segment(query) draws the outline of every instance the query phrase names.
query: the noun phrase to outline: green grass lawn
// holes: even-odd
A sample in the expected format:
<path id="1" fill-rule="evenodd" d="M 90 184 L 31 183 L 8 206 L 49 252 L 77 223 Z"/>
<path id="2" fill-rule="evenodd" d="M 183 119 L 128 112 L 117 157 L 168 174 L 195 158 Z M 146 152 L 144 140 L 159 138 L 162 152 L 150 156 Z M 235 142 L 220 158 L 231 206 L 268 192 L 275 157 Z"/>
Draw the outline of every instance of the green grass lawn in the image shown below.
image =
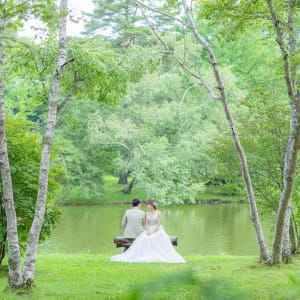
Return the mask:
<path id="1" fill-rule="evenodd" d="M 140 198 L 144 200 L 146 199 L 146 197 L 145 193 L 141 190 L 140 190 L 135 187 L 133 187 L 131 194 L 125 194 L 121 191 L 127 186 L 116 183 L 118 182 L 118 178 L 111 176 L 105 176 L 104 179 L 104 192 L 103 196 L 98 200 L 100 200 L 104 202 L 131 202 L 132 199 L 136 197 Z"/>
<path id="2" fill-rule="evenodd" d="M 47 254 L 43 253 L 38 256 L 35 285 L 34 289 L 18 291 L 18 295 L 9 291 L 3 291 L 7 282 L 6 274 L 2 271 L 0 279 L 0 299 L 144 299 L 179 299 L 186 300 L 209 299 L 213 300 L 258 299 L 288 299 L 295 300 L 300 299 L 300 258 L 295 258 L 292 264 L 272 267 L 256 263 L 256 257 L 216 256 L 199 256 L 185 257 L 187 264 L 141 264 L 113 263 L 109 262 L 109 255 L 92 255 L 88 254 L 76 255 Z"/>

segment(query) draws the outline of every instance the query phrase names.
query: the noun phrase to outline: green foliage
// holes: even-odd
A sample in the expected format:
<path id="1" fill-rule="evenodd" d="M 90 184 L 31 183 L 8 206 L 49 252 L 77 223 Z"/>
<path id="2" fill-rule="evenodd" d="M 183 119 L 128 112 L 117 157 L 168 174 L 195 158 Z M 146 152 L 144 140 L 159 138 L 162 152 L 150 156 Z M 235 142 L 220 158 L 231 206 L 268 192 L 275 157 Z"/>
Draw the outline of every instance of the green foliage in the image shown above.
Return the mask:
<path id="1" fill-rule="evenodd" d="M 0 10 L 1 18 L 4 22 L 3 21 L 4 27 L 5 37 L 9 39 L 12 37 L 12 33 L 14 33 L 19 29 L 23 27 L 26 21 L 33 18 L 33 17 L 40 20 L 50 28 L 56 27 L 55 21 L 57 14 L 57 8 L 56 1 L 50 0 L 40 1 L 42 0 L 30 0 L 20 1 L 8 0 L 0 3 Z"/>
<path id="2" fill-rule="evenodd" d="M 245 92 L 239 100 L 232 103 L 234 111 L 238 117 L 237 122 L 240 137 L 248 158 L 249 168 L 257 199 L 260 204 L 261 212 L 275 213 L 282 186 L 284 148 L 287 139 L 289 127 L 289 106 L 285 96 L 285 86 L 281 79 L 280 67 L 276 62 L 278 58 L 278 51 L 272 51 L 271 42 L 254 27 L 232 41 L 225 43 L 221 41 L 214 41 L 222 63 L 233 64 L 232 70 L 238 76 L 237 83 Z M 215 165 L 219 178 L 226 178 L 230 187 L 234 190 L 242 192 L 244 188 L 240 172 L 240 165 L 237 157 L 231 154 L 235 151 L 229 136 L 229 132 L 226 134 L 222 133 L 216 135 L 209 151 L 212 161 Z"/>
<path id="3" fill-rule="evenodd" d="M 71 200 L 92 200 L 102 195 L 102 176 L 104 171 L 102 167 L 103 163 L 106 159 L 110 159 L 111 155 L 104 153 L 89 143 L 87 130 L 88 116 L 94 112 L 99 107 L 98 103 L 86 101 L 76 101 L 76 102 L 66 104 L 59 116 L 57 125 L 56 140 L 62 149 L 61 160 L 66 171 L 65 176 L 61 179 L 62 189 L 59 199 L 64 201 Z"/>
<path id="4" fill-rule="evenodd" d="M 142 21 L 143 17 L 137 12 L 135 1 L 131 0 L 122 1 L 118 0 L 109 1 L 105 0 L 95 0 L 94 2 L 95 8 L 93 12 L 87 15 L 88 17 L 88 21 L 85 26 L 86 31 L 84 32 L 89 36 L 99 35 L 113 42 L 118 47 L 128 48 L 133 43 L 145 43 L 145 40 L 149 34 L 149 30 Z"/>
<path id="5" fill-rule="evenodd" d="M 68 44 L 68 58 L 74 58 L 74 62 L 67 64 L 62 81 L 62 89 L 60 103 L 59 105 L 60 109 L 71 99 L 76 100 L 92 100 L 107 103 L 115 103 L 125 94 L 127 83 L 139 79 L 151 65 L 148 59 L 140 59 L 141 55 L 135 53 L 136 49 L 131 51 L 126 55 L 119 54 L 111 47 L 110 43 L 101 41 L 97 38 L 89 39 L 71 38 Z M 56 60 L 57 50 L 57 44 L 54 38 L 50 38 L 39 43 L 34 43 L 29 39 L 18 39 L 14 42 L 9 42 L 7 45 L 6 61 L 7 77 L 8 104 L 10 108 L 28 116 L 34 120 L 38 118 L 44 118 L 43 116 L 46 112 L 48 100 L 48 94 Z"/>
<path id="6" fill-rule="evenodd" d="M 137 75 L 133 72 L 138 72 L 138 70 L 133 70 L 130 64 L 127 63 L 121 55 L 117 54 L 108 42 L 104 42 L 98 39 L 100 38 L 84 39 L 74 38 L 69 41 L 68 47 L 69 57 L 75 58 L 74 62 L 67 65 L 63 79 L 62 85 L 65 95 L 73 95 L 74 93 L 75 98 L 82 100 L 85 99 L 108 103 L 114 103 L 126 92 L 126 85 L 128 81 L 133 80 Z"/>
<path id="7" fill-rule="evenodd" d="M 91 195 L 88 191 L 83 195 L 82 190 L 88 189 L 88 186 L 80 186 L 78 187 L 74 186 L 69 189 L 69 194 L 65 193 L 64 192 L 57 197 L 58 200 L 57 203 L 62 204 L 69 202 L 79 202 L 82 204 L 87 203 L 106 203 L 110 204 L 114 203 L 119 204 L 126 203 L 131 204 L 132 198 L 136 197 L 141 199 L 145 199 L 149 198 L 149 195 L 145 194 L 145 191 L 136 185 L 134 185 L 130 194 L 123 193 L 124 188 L 126 188 L 127 184 L 118 184 L 118 177 L 109 175 L 105 175 L 101 178 L 104 185 L 101 185 L 101 195 L 97 196 L 95 195 Z M 224 190 L 224 186 L 220 185 L 205 185 L 205 191 L 200 190 L 195 199 L 205 201 L 215 199 L 222 201 L 237 201 L 242 199 L 241 195 L 237 194 L 236 189 L 232 195 L 232 192 L 225 194 Z M 133 178 L 129 177 L 129 181 Z M 63 193 L 66 196 L 62 197 Z M 230 187 L 232 185 L 227 185 Z"/>
<path id="8" fill-rule="evenodd" d="M 179 203 L 183 201 L 194 201 L 197 194 L 204 188 L 200 178 L 209 171 L 207 162 L 208 158 L 200 152 L 197 143 L 199 138 L 204 140 L 201 131 L 205 125 L 197 119 L 195 111 L 201 111 L 193 97 L 199 96 L 198 92 L 190 93 L 186 99 L 181 99 L 184 92 L 183 86 L 184 78 L 178 76 L 175 72 L 160 75 L 154 74 L 148 74 L 138 83 L 131 84 L 126 97 L 120 107 L 103 112 L 105 108 L 94 114 L 89 123 L 89 133 L 92 142 L 109 151 L 114 151 L 120 155 L 114 160 L 115 173 L 127 172 L 134 178 L 138 187 L 144 190 L 148 197 L 156 197 L 158 201 L 169 203 Z M 172 85 L 178 83 L 178 87 L 174 90 Z M 212 112 L 216 109 L 211 107 Z"/>
<path id="9" fill-rule="evenodd" d="M 132 1 L 119 1 L 95 0 L 95 9 L 86 25 L 87 37 L 68 39 L 68 58 L 74 58 L 74 62 L 66 64 L 59 106 L 58 134 L 56 140 L 62 149 L 60 159 L 67 175 L 60 181 L 63 186 L 61 197 L 65 200 L 99 199 L 103 196 L 102 175 L 128 173 L 134 181 L 137 188 L 147 195 L 166 203 L 192 202 L 204 192 L 205 187 L 217 189 L 220 194 L 245 196 L 239 165 L 223 115 L 220 103 L 211 100 L 196 80 L 187 75 L 153 38 Z M 197 26 L 214 48 L 241 139 L 247 153 L 250 171 L 260 208 L 265 212 L 275 211 L 282 187 L 282 163 L 285 142 L 287 138 L 289 111 L 279 50 L 275 47 L 274 30 L 265 0 L 253 1 L 208 0 L 194 2 L 194 13 L 197 17 Z M 20 39 L 12 35 L 14 39 L 5 40 L 6 105 L 21 119 L 27 118 L 34 121 L 39 131 L 43 130 L 46 113 L 48 91 L 54 69 L 57 46 L 54 36 L 35 44 L 31 39 Z M 214 91 L 216 84 L 207 61 L 207 55 L 187 30 L 174 25 L 172 21 L 148 12 L 150 17 L 169 46 L 191 71 L 200 74 Z M 51 16 L 56 10 L 47 10 L 45 5 L 54 5 L 52 0 L 44 1 L 26 1 L 17 5 L 14 27 L 18 29 L 31 13 L 43 19 L 48 18 L 53 27 L 57 26 Z M 152 4 L 174 16 L 182 15 L 180 1 L 163 1 Z M 287 2 L 274 0 L 281 24 L 287 23 Z M 295 218 L 299 220 L 299 191 L 297 183 L 294 195 Z M 7 1 L 7 16 L 1 16 L 10 19 L 13 15 L 13 1 Z M 291 62 L 297 67 L 298 53 L 290 53 Z M 288 27 L 283 25 L 284 40 L 288 43 Z M 298 1 L 295 5 L 295 23 L 299 21 Z M 99 29 L 105 37 L 99 38 Z"/>
<path id="10" fill-rule="evenodd" d="M 63 80 L 63 87 L 65 95 L 60 104 L 60 113 L 57 128 L 57 137 L 64 149 L 63 159 L 66 169 L 66 176 L 62 183 L 64 187 L 60 200 L 71 200 L 98 199 L 102 194 L 102 172 L 112 173 L 112 161 L 119 155 L 115 152 L 111 152 L 106 149 L 100 149 L 98 145 L 94 145 L 87 139 L 89 129 L 88 125 L 94 113 L 100 111 L 104 114 L 115 108 L 109 106 L 105 106 L 96 103 L 116 104 L 125 94 L 127 86 L 130 82 L 136 82 L 145 72 L 154 68 L 156 62 L 151 55 L 138 47 L 133 47 L 124 54 L 118 53 L 106 42 L 100 41 L 96 38 L 88 39 L 70 39 L 69 57 L 75 57 L 74 63 L 68 65 Z M 117 126 L 111 118 L 109 128 Z M 75 100 L 72 104 L 67 101 L 71 99 Z"/>
<path id="11" fill-rule="evenodd" d="M 50 39 L 39 44 L 36 44 L 29 39 L 21 38 L 7 44 L 7 51 L 5 52 L 6 82 L 6 104 L 18 117 L 22 118 L 26 117 L 35 122 L 43 123 L 45 120 L 48 101 L 48 94 L 50 86 L 50 82 L 54 71 L 55 61 L 55 57 L 57 50 L 57 46 L 53 39 Z"/>
<path id="12" fill-rule="evenodd" d="M 40 147 L 41 136 L 33 132 L 31 123 L 17 119 L 13 116 L 7 115 L 7 131 L 9 158 L 11 166 L 11 170 L 14 192 L 14 198 L 17 216 L 17 220 L 19 239 L 21 248 L 24 248 L 27 239 L 27 235 L 32 223 L 37 195 L 37 186 L 39 170 L 40 157 L 41 145 Z M 53 203 L 53 196 L 60 187 L 57 181 L 58 178 L 62 176 L 62 168 L 54 163 L 51 168 L 49 179 L 49 185 L 48 202 L 46 210 L 45 219 L 42 229 L 40 239 L 43 240 L 50 235 L 52 230 L 59 218 L 60 213 Z M 57 154 L 54 149 L 53 159 Z"/>
<path id="13" fill-rule="evenodd" d="M 132 51 L 125 55 L 119 54 L 113 50 L 108 42 L 103 42 L 96 39 L 84 39 L 74 38 L 69 41 L 68 56 L 76 60 L 72 63 L 67 65 L 64 74 L 59 109 L 62 116 L 58 121 L 58 140 L 63 153 L 62 158 L 66 172 L 66 177 L 61 181 L 64 187 L 62 191 L 62 199 L 69 199 L 77 195 L 81 200 L 95 198 L 102 194 L 101 186 L 102 166 L 104 161 L 111 159 L 112 155 L 106 152 L 100 151 L 88 142 L 86 128 L 89 116 L 98 105 L 90 101 L 110 103 L 116 103 L 121 96 L 125 94 L 127 83 L 131 81 L 136 81 L 153 63 L 149 63 L 149 58 L 138 59 L 140 55 Z M 14 43 L 9 43 L 7 54 L 7 93 L 6 98 L 7 106 L 15 113 L 18 118 L 26 118 L 35 122 L 38 130 L 43 130 L 44 123 L 47 115 L 48 97 L 49 86 L 54 69 L 57 46 L 55 41 L 51 39 L 37 44 L 28 39 L 19 39 Z M 74 105 L 68 104 L 70 100 L 76 101 Z"/>
<path id="14" fill-rule="evenodd" d="M 271 27 L 268 19 L 270 19 L 269 13 L 266 1 L 258 0 L 260 1 L 239 1 L 223 0 L 219 1 L 215 0 L 201 1 L 197 7 L 197 16 L 199 20 L 204 19 L 206 20 L 216 28 L 224 39 L 231 39 L 247 30 L 251 26 L 264 23 L 265 28 Z"/>

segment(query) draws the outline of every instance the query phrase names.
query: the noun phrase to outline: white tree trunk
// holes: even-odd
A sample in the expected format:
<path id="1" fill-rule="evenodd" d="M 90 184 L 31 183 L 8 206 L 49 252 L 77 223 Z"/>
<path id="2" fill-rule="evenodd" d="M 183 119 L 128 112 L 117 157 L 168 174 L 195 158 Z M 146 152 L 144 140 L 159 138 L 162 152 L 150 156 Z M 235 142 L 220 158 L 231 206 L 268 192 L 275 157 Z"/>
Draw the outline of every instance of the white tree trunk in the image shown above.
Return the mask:
<path id="1" fill-rule="evenodd" d="M 300 131 L 299 114 L 295 106 L 291 105 L 292 109 L 291 118 L 291 131 L 290 135 L 286 149 L 284 166 L 283 183 L 283 191 L 280 200 L 277 215 L 274 233 L 272 248 L 272 264 L 282 264 L 282 250 L 284 234 L 285 223 L 289 222 L 290 217 L 289 208 L 291 205 L 291 199 L 293 190 L 295 173 L 296 173 L 298 153 L 300 142 Z"/>
<path id="2" fill-rule="evenodd" d="M 213 71 L 215 79 L 217 83 L 217 88 L 220 93 L 220 99 L 222 103 L 225 114 L 230 128 L 233 141 L 239 157 L 243 177 L 247 193 L 250 210 L 250 218 L 254 227 L 258 244 L 260 249 L 260 256 L 261 260 L 266 261 L 270 261 L 270 256 L 268 248 L 265 239 L 259 217 L 256 205 L 256 200 L 254 194 L 253 188 L 250 175 L 248 170 L 248 166 L 246 156 L 243 148 L 240 142 L 237 130 L 229 106 L 226 92 L 225 88 L 223 84 L 222 78 L 218 68 L 218 64 L 213 50 L 210 45 L 205 39 L 199 32 L 196 27 L 192 13 L 190 4 L 187 3 L 187 0 L 183 0 L 185 8 L 189 21 L 191 30 L 192 30 L 196 38 L 200 43 L 202 47 L 208 54 L 209 58 L 209 62 Z"/>
<path id="3" fill-rule="evenodd" d="M 23 274 L 25 284 L 31 286 L 33 283 L 35 275 L 35 268 L 38 242 L 44 218 L 46 204 L 48 185 L 48 177 L 50 165 L 50 158 L 51 150 L 54 139 L 57 112 L 57 108 L 62 74 L 64 65 L 66 64 L 67 47 L 66 46 L 66 32 L 67 10 L 67 6 L 68 0 L 60 0 L 59 34 L 59 50 L 57 64 L 53 78 L 49 97 L 48 112 L 48 117 L 45 134 L 43 140 L 41 159 L 40 171 L 38 187 L 38 191 L 36 207 L 34 219 L 28 237 Z"/>
<path id="4" fill-rule="evenodd" d="M 291 250 L 290 231 L 291 215 L 291 201 L 289 201 L 289 203 L 286 216 L 285 219 L 283 233 L 282 252 L 282 260 L 286 263 L 291 263 L 292 259 Z"/>
<path id="5" fill-rule="evenodd" d="M 20 262 L 20 254 L 17 227 L 16 213 L 14 203 L 12 182 L 8 155 L 6 135 L 5 117 L 4 96 L 5 87 L 4 80 L 4 66 L 3 53 L 2 49 L 3 45 L 3 38 L 4 22 L 2 19 L 0 29 L 0 165 L 2 178 L 3 194 L 3 201 L 5 209 L 5 213 L 7 218 L 7 239 L 8 243 L 9 265 L 9 272 L 8 283 L 9 287 L 20 287 L 23 283 Z"/>
<path id="6" fill-rule="evenodd" d="M 283 180 L 283 189 L 278 208 L 276 222 L 273 239 L 272 250 L 272 264 L 280 264 L 282 261 L 282 247 L 284 235 L 284 224 L 290 221 L 285 219 L 290 217 L 288 210 L 290 204 L 291 206 L 291 199 L 294 183 L 294 179 L 297 167 L 298 152 L 300 143 L 300 97 L 297 93 L 296 83 L 297 75 L 297 63 L 290 60 L 290 54 L 294 54 L 296 50 L 296 36 L 294 30 L 293 18 L 294 14 L 293 1 L 289 0 L 287 13 L 288 17 L 289 41 L 289 47 L 286 46 L 286 41 L 282 27 L 282 26 L 278 18 L 274 4 L 272 0 L 267 0 L 267 2 L 272 19 L 276 32 L 276 40 L 279 46 L 283 60 L 283 65 L 288 96 L 290 101 L 291 112 L 290 123 L 290 133 L 286 148 L 285 154 Z"/>
<path id="7" fill-rule="evenodd" d="M 205 88 L 212 98 L 221 101 L 231 132 L 232 138 L 239 157 L 244 181 L 246 187 L 250 209 L 250 217 L 254 227 L 260 250 L 260 257 L 262 261 L 270 261 L 270 256 L 269 252 L 260 222 L 257 209 L 252 185 L 247 163 L 246 155 L 240 142 L 233 118 L 229 108 L 227 96 L 220 72 L 219 73 L 218 64 L 212 48 L 206 40 L 199 32 L 196 27 L 192 13 L 192 1 L 183 0 L 183 4 L 190 24 L 186 24 L 181 20 L 168 14 L 161 12 L 155 9 L 151 9 L 148 5 L 142 3 L 138 0 L 135 1 L 141 10 L 149 25 L 157 37 L 167 50 L 173 55 L 175 59 L 184 70 L 199 80 L 200 84 Z M 190 70 L 185 66 L 184 62 L 178 59 L 171 48 L 163 40 L 157 32 L 151 21 L 147 17 L 143 10 L 142 6 L 149 8 L 153 11 L 173 19 L 186 27 L 192 31 L 195 37 L 202 46 L 203 50 L 207 52 L 209 58 L 209 62 L 215 78 L 220 96 L 216 95 L 212 89 L 204 81 L 200 74 L 196 74 Z"/>

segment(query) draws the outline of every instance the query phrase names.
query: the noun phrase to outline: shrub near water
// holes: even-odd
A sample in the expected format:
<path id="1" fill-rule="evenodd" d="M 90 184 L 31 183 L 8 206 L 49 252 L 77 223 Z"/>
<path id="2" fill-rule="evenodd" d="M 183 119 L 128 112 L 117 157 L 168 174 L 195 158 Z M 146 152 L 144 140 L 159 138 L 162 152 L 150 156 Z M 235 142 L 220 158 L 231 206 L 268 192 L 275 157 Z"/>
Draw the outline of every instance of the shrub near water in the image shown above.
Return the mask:
<path id="1" fill-rule="evenodd" d="M 109 262 L 109 255 L 67 255 L 41 253 L 38 258 L 35 289 L 22 291 L 23 295 L 29 295 L 28 299 L 139 299 L 177 299 L 184 300 L 207 299 L 211 300 L 228 299 L 234 300 L 241 299 L 300 299 L 300 258 L 295 258 L 293 264 L 273 267 L 257 264 L 256 257 L 211 256 L 197 256 L 185 257 L 187 264 L 141 264 L 113 263 Z M 0 299 L 20 299 L 20 297 L 8 291 L 3 291 L 7 283 L 7 276 L 2 271 L 0 279 L 1 294 Z"/>

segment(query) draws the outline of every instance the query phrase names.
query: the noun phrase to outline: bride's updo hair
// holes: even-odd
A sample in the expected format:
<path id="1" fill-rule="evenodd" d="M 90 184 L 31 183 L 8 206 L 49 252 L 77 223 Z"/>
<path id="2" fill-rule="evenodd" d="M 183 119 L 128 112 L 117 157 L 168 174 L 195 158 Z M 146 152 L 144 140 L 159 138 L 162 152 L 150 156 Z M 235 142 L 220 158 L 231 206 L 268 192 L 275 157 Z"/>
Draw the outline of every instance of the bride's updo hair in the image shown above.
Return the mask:
<path id="1" fill-rule="evenodd" d="M 150 205 L 156 210 L 157 210 L 157 206 L 154 199 L 149 199 L 146 201 L 146 205 Z"/>

